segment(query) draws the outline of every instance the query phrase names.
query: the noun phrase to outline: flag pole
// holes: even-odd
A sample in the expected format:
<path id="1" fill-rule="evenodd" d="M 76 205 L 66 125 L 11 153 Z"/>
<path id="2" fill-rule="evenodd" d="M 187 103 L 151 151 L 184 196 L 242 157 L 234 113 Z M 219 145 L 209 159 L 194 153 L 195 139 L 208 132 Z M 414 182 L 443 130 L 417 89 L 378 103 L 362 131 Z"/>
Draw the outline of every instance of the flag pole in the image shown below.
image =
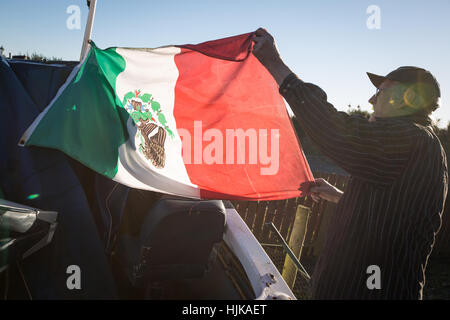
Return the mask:
<path id="1" fill-rule="evenodd" d="M 86 25 L 84 36 L 81 53 L 80 56 L 80 60 L 82 60 L 86 54 L 90 47 L 89 42 L 91 35 L 94 18 L 95 14 L 96 4 L 96 0 L 88 0 L 89 12 L 88 19 Z"/>

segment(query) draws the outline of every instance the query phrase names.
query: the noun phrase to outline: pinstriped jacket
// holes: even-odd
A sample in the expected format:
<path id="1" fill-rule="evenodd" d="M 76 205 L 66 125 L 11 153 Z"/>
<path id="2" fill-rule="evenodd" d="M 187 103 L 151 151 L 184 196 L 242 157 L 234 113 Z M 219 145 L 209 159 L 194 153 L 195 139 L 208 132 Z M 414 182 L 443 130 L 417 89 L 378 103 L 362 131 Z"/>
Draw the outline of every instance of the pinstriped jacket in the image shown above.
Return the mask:
<path id="1" fill-rule="evenodd" d="M 338 111 L 328 102 L 325 92 L 315 85 L 304 82 L 291 73 L 281 85 L 280 92 L 289 104 L 301 126 L 324 155 L 330 158 L 352 175 L 338 204 L 330 225 L 324 250 L 316 265 L 313 278 L 313 295 L 315 299 L 421 299 L 427 262 L 432 250 L 436 235 L 439 230 L 448 186 L 448 177 L 446 156 L 439 140 L 424 117 L 407 117 L 385 118 L 370 122 L 363 117 L 350 115 Z M 368 285 L 368 266 L 377 265 L 380 271 L 380 288 L 370 289 Z"/>

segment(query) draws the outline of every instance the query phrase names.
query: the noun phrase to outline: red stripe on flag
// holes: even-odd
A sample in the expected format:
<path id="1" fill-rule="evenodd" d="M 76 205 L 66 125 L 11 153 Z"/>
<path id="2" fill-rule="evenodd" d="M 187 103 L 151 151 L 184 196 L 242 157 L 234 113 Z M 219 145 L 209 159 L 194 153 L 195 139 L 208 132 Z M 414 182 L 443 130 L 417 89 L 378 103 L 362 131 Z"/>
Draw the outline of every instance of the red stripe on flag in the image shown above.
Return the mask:
<path id="1" fill-rule="evenodd" d="M 200 187 L 202 198 L 273 200 L 304 196 L 313 177 L 299 144 L 282 98 L 278 92 L 278 86 L 271 76 L 251 53 L 243 62 L 228 61 L 211 57 L 194 50 L 183 48 L 180 54 L 175 56 L 175 62 L 179 71 L 179 76 L 175 88 L 175 102 L 174 111 L 178 132 L 184 132 L 183 143 L 183 154 L 188 174 L 192 182 Z M 250 37 L 244 35 L 235 40 L 235 53 L 241 52 Z M 238 148 L 236 134 L 245 142 Z M 233 52 L 230 42 L 226 39 L 227 52 Z M 221 45 L 217 39 L 214 46 L 217 53 Z M 235 145 L 231 149 L 232 139 Z M 303 184 L 302 191 L 297 190 Z"/>
<path id="2" fill-rule="evenodd" d="M 208 56 L 225 60 L 236 61 L 242 61 L 246 59 L 251 52 L 253 45 L 252 40 L 254 33 L 249 33 L 216 40 L 209 41 L 194 45 L 190 44 L 183 45 L 179 45 L 178 47 L 195 51 L 202 53 Z"/>

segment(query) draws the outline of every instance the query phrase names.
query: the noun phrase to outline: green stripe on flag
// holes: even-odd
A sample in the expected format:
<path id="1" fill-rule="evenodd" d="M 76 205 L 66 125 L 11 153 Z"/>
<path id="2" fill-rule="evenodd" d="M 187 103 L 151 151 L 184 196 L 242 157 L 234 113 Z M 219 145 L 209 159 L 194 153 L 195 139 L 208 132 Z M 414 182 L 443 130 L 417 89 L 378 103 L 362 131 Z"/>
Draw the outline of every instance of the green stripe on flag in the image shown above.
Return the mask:
<path id="1" fill-rule="evenodd" d="M 92 43 L 92 47 L 85 61 L 76 75 L 50 108 L 34 130 L 26 145 L 31 145 L 54 148 L 60 150 L 94 170 L 110 178 L 116 175 L 118 168 L 118 149 L 128 138 L 128 133 L 126 129 L 126 125 L 129 115 L 122 105 L 115 92 L 116 78 L 125 68 L 125 59 L 116 52 L 116 48 L 101 50 Z"/>

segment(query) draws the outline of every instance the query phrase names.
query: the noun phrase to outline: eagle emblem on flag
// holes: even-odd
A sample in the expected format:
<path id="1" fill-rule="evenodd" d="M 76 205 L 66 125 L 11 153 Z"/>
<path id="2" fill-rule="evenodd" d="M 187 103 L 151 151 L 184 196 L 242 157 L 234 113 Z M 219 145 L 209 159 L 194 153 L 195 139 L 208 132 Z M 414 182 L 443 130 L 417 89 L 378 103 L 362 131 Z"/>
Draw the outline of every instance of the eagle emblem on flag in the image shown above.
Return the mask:
<path id="1" fill-rule="evenodd" d="M 138 150 L 157 168 L 163 168 L 165 165 L 165 151 L 164 146 L 167 134 L 172 138 L 174 137 L 172 130 L 168 127 L 166 119 L 161 110 L 161 104 L 154 100 L 151 94 L 145 93 L 142 94 L 140 90 L 129 91 L 125 96 L 122 103 L 124 107 L 130 115 L 137 127 L 141 142 Z M 156 129 L 156 134 L 150 135 L 155 131 Z"/>

